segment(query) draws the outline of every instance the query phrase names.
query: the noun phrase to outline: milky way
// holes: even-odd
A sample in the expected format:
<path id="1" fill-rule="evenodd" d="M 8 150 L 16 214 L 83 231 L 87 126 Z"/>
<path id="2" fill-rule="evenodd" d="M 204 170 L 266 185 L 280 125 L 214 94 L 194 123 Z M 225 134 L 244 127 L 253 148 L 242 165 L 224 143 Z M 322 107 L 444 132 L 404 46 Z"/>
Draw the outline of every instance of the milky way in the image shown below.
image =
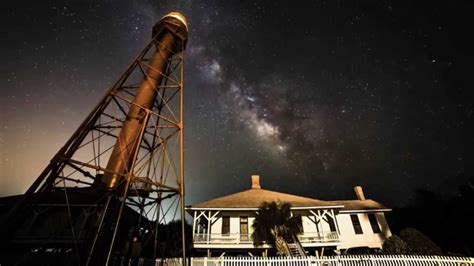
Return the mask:
<path id="1" fill-rule="evenodd" d="M 149 40 L 152 25 L 170 10 L 181 10 L 188 19 L 190 31 L 185 63 L 186 83 L 186 172 L 188 203 L 248 188 L 250 174 L 260 174 L 265 188 L 325 199 L 352 198 L 352 186 L 362 184 L 369 196 L 391 204 L 406 203 L 417 188 L 437 189 L 441 185 L 457 186 L 458 177 L 474 175 L 473 138 L 472 45 L 465 32 L 472 4 L 440 3 L 421 4 L 408 1 L 311 1 L 295 4 L 290 1 L 234 1 L 230 2 L 142 1 L 89 2 L 9 3 L 5 10 L 7 40 L 2 42 L 1 133 L 1 195 L 22 193 L 76 128 L 102 95 Z"/>

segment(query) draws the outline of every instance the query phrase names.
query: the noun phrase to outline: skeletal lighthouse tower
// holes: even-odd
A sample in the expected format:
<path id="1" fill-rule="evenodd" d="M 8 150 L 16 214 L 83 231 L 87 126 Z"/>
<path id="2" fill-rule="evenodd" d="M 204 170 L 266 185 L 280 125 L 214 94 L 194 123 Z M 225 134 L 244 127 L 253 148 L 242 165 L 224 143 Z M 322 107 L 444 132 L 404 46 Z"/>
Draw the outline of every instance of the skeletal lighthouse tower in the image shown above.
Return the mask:
<path id="1" fill-rule="evenodd" d="M 67 263 L 77 265 L 115 264 L 121 261 L 133 262 L 141 257 L 154 258 L 164 256 L 160 251 L 160 243 L 171 241 L 160 236 L 160 227 L 173 220 L 181 219 L 181 255 L 185 257 L 184 229 L 183 98 L 183 63 L 188 31 L 186 20 L 180 13 L 173 12 L 163 17 L 153 28 L 152 39 L 104 96 L 68 141 L 59 151 L 24 195 L 0 199 L 1 218 L 2 257 L 25 264 L 46 262 Z"/>

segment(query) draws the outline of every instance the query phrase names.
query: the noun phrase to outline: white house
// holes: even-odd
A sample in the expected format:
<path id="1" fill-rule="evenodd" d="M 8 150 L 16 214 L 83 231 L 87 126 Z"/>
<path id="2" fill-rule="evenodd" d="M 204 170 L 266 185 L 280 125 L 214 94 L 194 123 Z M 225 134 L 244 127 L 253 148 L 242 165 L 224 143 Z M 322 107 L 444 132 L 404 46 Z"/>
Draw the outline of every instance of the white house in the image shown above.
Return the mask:
<path id="1" fill-rule="evenodd" d="M 251 237 L 254 218 L 259 207 L 265 202 L 277 201 L 291 203 L 293 214 L 298 214 L 302 216 L 303 233 L 297 237 L 306 253 L 314 255 L 316 251 L 328 250 L 343 251 L 353 248 L 369 248 L 380 249 L 383 243 L 391 234 L 384 213 L 392 210 L 375 201 L 365 198 L 361 187 L 355 187 L 357 200 L 326 201 L 272 191 L 260 188 L 259 176 L 253 175 L 251 189 L 202 202 L 187 207 L 187 211 L 193 216 L 193 244 L 196 251 L 205 253 L 209 256 L 223 254 L 249 254 L 258 255 L 266 252 L 269 246 L 265 245 L 257 247 L 253 245 Z"/>

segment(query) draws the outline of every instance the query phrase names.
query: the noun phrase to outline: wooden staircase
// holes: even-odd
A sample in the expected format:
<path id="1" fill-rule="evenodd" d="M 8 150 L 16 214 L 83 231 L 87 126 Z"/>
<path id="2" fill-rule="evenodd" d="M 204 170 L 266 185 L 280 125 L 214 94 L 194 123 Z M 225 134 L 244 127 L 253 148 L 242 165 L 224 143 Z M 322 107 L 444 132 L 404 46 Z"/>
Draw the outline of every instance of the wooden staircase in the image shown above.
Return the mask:
<path id="1" fill-rule="evenodd" d="M 289 243 L 288 246 L 289 250 L 289 254 L 287 254 L 293 257 L 305 256 L 305 254 L 302 254 L 296 243 Z"/>
<path id="2" fill-rule="evenodd" d="M 306 252 L 296 236 L 294 236 L 292 242 L 289 242 L 285 241 L 283 237 L 278 237 L 276 240 L 277 251 L 281 251 L 281 254 L 278 255 L 281 256 L 298 257 L 307 256 Z"/>
<path id="3" fill-rule="evenodd" d="M 293 239 L 293 243 L 287 243 L 288 251 L 289 249 L 289 254 L 286 254 L 292 257 L 299 257 L 308 255 L 306 253 L 306 252 L 301 244 L 297 238 L 298 237 L 294 237 Z"/>

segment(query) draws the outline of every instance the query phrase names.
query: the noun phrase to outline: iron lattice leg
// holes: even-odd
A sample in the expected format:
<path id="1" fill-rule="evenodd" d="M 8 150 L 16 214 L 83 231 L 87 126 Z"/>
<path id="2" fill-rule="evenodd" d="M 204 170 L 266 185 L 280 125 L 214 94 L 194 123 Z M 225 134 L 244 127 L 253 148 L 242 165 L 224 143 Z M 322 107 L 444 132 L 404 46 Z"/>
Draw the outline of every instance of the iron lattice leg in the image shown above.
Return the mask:
<path id="1" fill-rule="evenodd" d="M 64 250 L 72 248 L 80 261 L 90 265 L 99 263 L 112 264 L 116 253 L 132 262 L 139 257 L 155 258 L 159 255 L 159 225 L 177 219 L 177 212 L 181 218 L 182 253 L 185 260 L 184 179 L 184 119 L 183 115 L 184 95 L 184 51 L 187 40 L 187 25 L 181 14 L 170 13 L 154 26 L 152 39 L 100 101 L 26 192 L 1 220 L 2 240 L 6 243 L 16 243 L 20 239 L 32 248 L 27 256 L 35 256 L 31 252 L 35 247 L 43 245 L 61 246 Z M 35 216 L 31 230 L 25 230 L 25 221 L 31 220 L 35 212 L 48 206 L 43 216 Z M 39 240 L 35 235 L 35 228 L 41 228 L 41 235 L 49 235 L 49 239 Z M 68 217 L 68 223 L 62 224 L 51 215 Z M 95 213 L 88 217 L 82 213 Z"/>

